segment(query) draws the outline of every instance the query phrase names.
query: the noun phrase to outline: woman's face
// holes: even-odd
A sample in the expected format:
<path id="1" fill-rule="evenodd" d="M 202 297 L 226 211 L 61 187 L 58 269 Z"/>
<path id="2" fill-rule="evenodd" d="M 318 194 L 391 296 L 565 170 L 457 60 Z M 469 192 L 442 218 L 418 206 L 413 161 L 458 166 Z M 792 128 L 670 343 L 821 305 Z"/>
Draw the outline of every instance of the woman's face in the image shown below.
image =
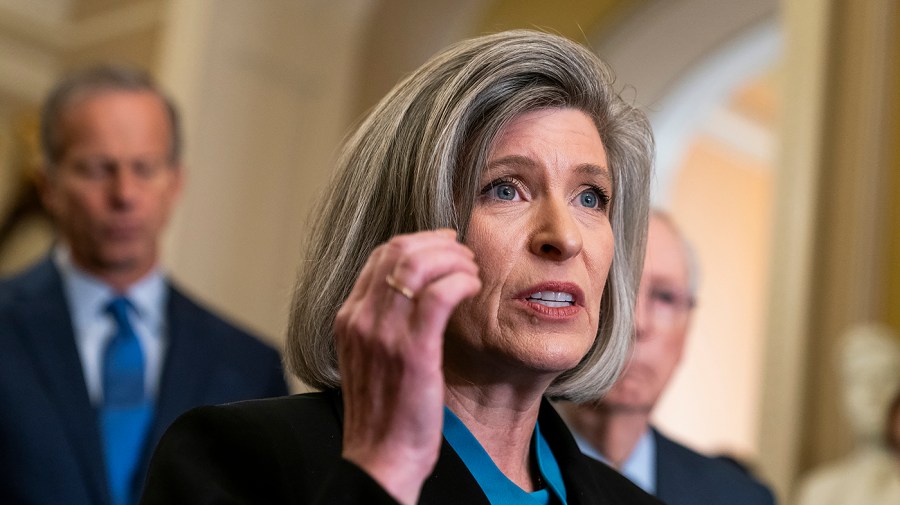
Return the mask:
<path id="1" fill-rule="evenodd" d="M 479 185 L 482 189 L 476 199 L 468 229 L 467 245 L 474 251 L 484 286 L 477 296 L 460 304 L 451 321 L 447 339 L 445 367 L 472 381 L 478 376 L 495 374 L 504 377 L 517 372 L 544 374 L 549 381 L 577 364 L 592 345 L 598 330 L 601 296 L 613 255 L 614 243 L 609 217 L 613 186 L 604 146 L 591 118 L 577 109 L 544 109 L 522 114 L 500 132 Z"/>

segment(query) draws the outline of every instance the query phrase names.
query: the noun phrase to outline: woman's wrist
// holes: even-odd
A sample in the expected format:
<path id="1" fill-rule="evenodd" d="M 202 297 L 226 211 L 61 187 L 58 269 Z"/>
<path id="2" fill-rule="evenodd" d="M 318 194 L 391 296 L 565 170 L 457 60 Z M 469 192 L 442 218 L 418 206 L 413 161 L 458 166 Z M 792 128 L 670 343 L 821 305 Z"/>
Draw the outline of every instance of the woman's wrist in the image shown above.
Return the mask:
<path id="1" fill-rule="evenodd" d="M 396 451 L 385 450 L 377 452 L 382 454 L 367 454 L 363 451 L 356 453 L 352 450 L 343 452 L 342 457 L 366 473 L 401 504 L 410 505 L 417 503 L 424 482 L 433 469 L 434 461 L 430 463 L 414 456 L 404 457 Z"/>

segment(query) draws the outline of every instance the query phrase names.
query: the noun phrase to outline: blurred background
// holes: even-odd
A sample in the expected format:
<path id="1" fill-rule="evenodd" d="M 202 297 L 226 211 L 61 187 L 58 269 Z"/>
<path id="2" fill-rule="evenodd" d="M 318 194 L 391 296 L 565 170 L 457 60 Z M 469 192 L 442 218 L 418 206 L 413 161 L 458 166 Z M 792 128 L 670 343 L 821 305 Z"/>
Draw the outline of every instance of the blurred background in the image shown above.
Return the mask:
<path id="1" fill-rule="evenodd" d="M 0 274 L 15 271 L 45 253 L 53 234 L 36 197 L 32 179 L 37 159 L 37 109 L 48 88 L 67 70 L 98 61 L 128 62 L 150 70 L 173 95 L 185 119 L 187 187 L 167 237 L 165 263 L 176 279 L 207 302 L 279 345 L 282 339 L 293 278 L 307 227 L 307 214 L 328 177 L 342 139 L 391 86 L 449 42 L 507 28 L 528 27 L 557 32 L 588 45 L 615 68 L 623 93 L 649 113 L 659 143 L 653 201 L 673 214 L 695 246 L 701 267 L 699 304 L 683 365 L 656 414 L 659 427 L 675 437 L 711 454 L 729 454 L 750 465 L 786 500 L 802 472 L 844 453 L 851 443 L 840 405 L 834 353 L 839 336 L 852 323 L 878 320 L 900 329 L 900 95 L 900 7 L 892 0 L 462 0 L 0 0 Z"/>

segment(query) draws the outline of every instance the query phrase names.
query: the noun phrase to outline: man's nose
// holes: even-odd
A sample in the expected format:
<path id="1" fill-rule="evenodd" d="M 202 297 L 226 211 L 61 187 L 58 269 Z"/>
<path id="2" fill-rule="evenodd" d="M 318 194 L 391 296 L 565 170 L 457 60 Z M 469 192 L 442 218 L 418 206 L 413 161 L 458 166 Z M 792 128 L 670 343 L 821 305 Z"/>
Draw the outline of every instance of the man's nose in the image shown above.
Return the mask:
<path id="1" fill-rule="evenodd" d="M 110 196 L 114 204 L 118 206 L 130 206 L 137 194 L 139 181 L 131 168 L 125 163 L 119 162 L 113 172 L 110 183 Z"/>

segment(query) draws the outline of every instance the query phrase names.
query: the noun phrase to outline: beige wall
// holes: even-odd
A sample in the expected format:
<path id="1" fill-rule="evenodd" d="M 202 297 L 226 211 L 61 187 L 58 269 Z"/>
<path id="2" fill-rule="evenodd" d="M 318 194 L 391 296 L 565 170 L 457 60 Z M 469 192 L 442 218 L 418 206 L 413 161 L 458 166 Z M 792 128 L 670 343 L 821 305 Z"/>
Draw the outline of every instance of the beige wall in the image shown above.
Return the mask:
<path id="1" fill-rule="evenodd" d="M 355 65 L 370 1 L 257 3 L 231 0 L 208 3 L 209 10 L 197 9 L 197 3 L 174 3 L 169 26 L 164 75 L 187 115 L 187 187 L 167 243 L 167 262 L 176 276 L 202 297 L 263 334 L 273 345 L 281 342 L 293 277 L 300 260 L 300 249 L 308 212 L 330 172 L 336 148 L 349 123 L 348 105 L 356 82 Z M 181 54 L 188 44 L 190 55 Z"/>

